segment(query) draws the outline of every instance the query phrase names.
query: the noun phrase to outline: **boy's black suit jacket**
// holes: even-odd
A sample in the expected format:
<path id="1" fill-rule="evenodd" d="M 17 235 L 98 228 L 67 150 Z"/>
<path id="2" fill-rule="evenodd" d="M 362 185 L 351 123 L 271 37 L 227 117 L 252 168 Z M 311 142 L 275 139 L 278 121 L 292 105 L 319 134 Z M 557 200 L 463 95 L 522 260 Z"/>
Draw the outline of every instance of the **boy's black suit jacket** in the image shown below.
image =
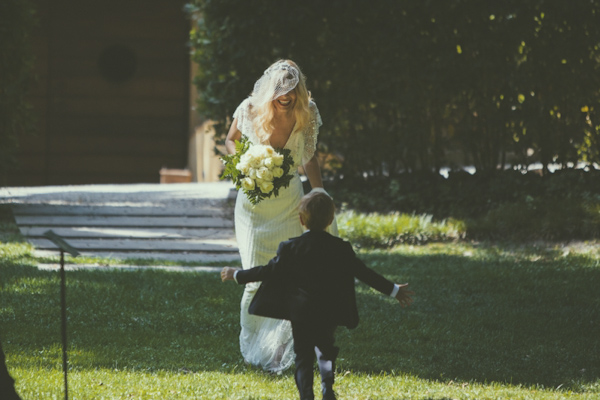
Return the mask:
<path id="1" fill-rule="evenodd" d="M 293 321 L 324 323 L 353 328 L 358 325 L 358 313 L 356 305 L 354 277 L 386 295 L 391 295 L 394 284 L 368 267 L 358 259 L 349 243 L 324 231 L 309 231 L 300 236 L 281 243 L 275 256 L 267 265 L 238 271 L 236 279 L 239 284 L 257 281 L 263 282 L 254 297 L 249 308 L 249 313 L 262 316 Z"/>

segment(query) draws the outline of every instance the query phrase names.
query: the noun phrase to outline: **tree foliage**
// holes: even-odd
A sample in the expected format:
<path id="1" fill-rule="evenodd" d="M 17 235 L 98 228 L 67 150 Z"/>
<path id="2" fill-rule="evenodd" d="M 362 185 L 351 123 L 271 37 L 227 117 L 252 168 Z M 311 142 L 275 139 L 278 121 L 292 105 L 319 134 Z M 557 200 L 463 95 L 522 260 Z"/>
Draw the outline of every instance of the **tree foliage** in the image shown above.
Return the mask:
<path id="1" fill-rule="evenodd" d="M 33 130 L 33 114 L 27 99 L 28 89 L 32 79 L 33 53 L 31 46 L 31 36 L 35 21 L 34 8 L 30 0 L 2 0 L 0 4 L 0 184 L 6 182 L 8 172 L 15 167 L 15 152 L 18 146 L 18 137 Z"/>
<path id="2" fill-rule="evenodd" d="M 549 0 L 486 2 L 475 0 L 381 0 L 369 2 L 356 0 L 277 2 L 262 0 L 194 0 L 188 7 L 198 20 L 191 34 L 194 58 L 201 68 L 195 81 L 200 94 L 199 111 L 207 118 L 215 120 L 221 138 L 226 133 L 228 119 L 239 103 L 246 97 L 265 68 L 278 58 L 291 58 L 298 62 L 308 78 L 307 82 L 325 121 L 320 139 L 321 149 L 339 157 L 341 172 L 348 175 L 393 175 L 403 171 L 436 171 L 445 166 L 474 165 L 478 170 L 489 171 L 509 166 L 524 166 L 540 160 L 545 168 L 551 163 L 600 162 L 600 0 L 575 1 Z"/>

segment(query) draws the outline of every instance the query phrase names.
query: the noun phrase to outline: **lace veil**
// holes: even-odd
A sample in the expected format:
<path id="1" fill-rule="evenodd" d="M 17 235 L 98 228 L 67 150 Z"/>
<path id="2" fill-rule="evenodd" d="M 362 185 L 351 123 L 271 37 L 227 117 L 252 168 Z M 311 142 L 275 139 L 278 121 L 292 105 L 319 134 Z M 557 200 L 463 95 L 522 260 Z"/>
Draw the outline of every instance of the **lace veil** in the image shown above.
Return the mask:
<path id="1" fill-rule="evenodd" d="M 295 88 L 298 84 L 300 80 L 300 73 L 298 69 L 285 60 L 280 60 L 265 70 L 263 76 L 256 81 L 251 97 L 252 104 L 257 107 L 261 107 L 265 104 L 270 102 L 281 96 L 286 94 Z"/>
<path id="2" fill-rule="evenodd" d="M 256 82 L 251 95 L 239 105 L 232 117 L 237 118 L 238 129 L 254 143 L 264 143 L 266 139 L 260 134 L 261 130 L 260 116 L 258 110 L 263 109 L 268 103 L 298 87 L 304 87 L 304 76 L 293 62 L 286 60 L 280 60 L 270 66 Z M 293 135 L 288 141 L 296 165 L 302 165 L 312 158 L 316 150 L 317 138 L 322 121 L 317 106 L 309 97 L 306 110 L 307 120 L 298 133 L 303 132 L 296 141 Z M 306 88 L 299 90 L 306 92 Z"/>

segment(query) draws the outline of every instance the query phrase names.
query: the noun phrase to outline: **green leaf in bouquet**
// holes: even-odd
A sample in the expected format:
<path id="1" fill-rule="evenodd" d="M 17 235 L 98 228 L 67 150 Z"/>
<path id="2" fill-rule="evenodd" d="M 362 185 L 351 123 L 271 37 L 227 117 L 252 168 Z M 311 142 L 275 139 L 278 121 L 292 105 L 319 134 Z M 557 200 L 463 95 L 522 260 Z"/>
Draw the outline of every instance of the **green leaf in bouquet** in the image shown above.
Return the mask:
<path id="1" fill-rule="evenodd" d="M 273 195 L 277 197 L 279 194 L 279 189 L 288 187 L 290 183 L 293 176 L 289 174 L 291 168 L 293 164 L 293 159 L 291 155 L 291 149 L 279 148 L 275 150 L 284 156 L 284 161 L 281 167 L 285 173 L 281 177 L 275 178 L 273 182 L 274 186 Z"/>
<path id="2" fill-rule="evenodd" d="M 236 152 L 233 154 L 228 154 L 221 157 L 221 159 L 224 164 L 224 168 L 223 172 L 220 177 L 220 181 L 229 178 L 233 181 L 237 189 L 239 189 L 241 184 L 240 181 L 240 171 L 236 167 L 240 160 L 240 158 L 248 148 L 249 148 L 250 144 L 246 136 L 242 136 L 241 140 L 236 140 L 235 142 Z"/>
<path id="3" fill-rule="evenodd" d="M 289 149 L 279 148 L 273 149 L 278 153 L 283 155 L 283 162 L 281 166 L 284 172 L 281 177 L 273 179 L 273 190 L 268 193 L 263 193 L 261 189 L 256 185 L 253 189 L 249 190 L 242 187 L 242 183 L 246 175 L 236 168 L 242 157 L 252 145 L 252 144 L 246 136 L 242 136 L 241 140 L 235 142 L 236 151 L 235 154 L 230 154 L 220 157 L 224 164 L 224 169 L 220 179 L 225 179 L 230 178 L 233 182 L 238 190 L 242 190 L 244 192 L 251 204 L 256 205 L 264 199 L 269 198 L 273 196 L 278 197 L 280 188 L 288 188 L 293 176 L 290 172 L 293 166 L 294 162 Z"/>

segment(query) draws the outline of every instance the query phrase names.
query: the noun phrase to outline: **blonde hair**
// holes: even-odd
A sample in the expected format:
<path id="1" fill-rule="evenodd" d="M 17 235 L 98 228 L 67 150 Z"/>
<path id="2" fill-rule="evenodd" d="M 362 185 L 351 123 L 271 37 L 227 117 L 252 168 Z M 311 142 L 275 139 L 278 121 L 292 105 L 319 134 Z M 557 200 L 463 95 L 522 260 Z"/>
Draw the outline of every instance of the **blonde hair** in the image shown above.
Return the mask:
<path id="1" fill-rule="evenodd" d="M 291 60 L 279 60 L 268 67 L 270 68 L 282 62 L 290 65 L 297 69 L 300 75 L 298 83 L 294 89 L 296 93 L 296 102 L 294 107 L 294 111 L 296 122 L 294 130 L 302 131 L 309 124 L 310 114 L 309 106 L 311 99 L 310 93 L 306 87 L 306 78 L 296 63 Z M 262 143 L 267 143 L 273 130 L 273 121 L 275 113 L 275 107 L 271 100 L 261 105 L 258 105 L 255 109 L 254 127 L 257 136 Z M 287 73 L 284 69 L 279 73 Z"/>
<path id="2" fill-rule="evenodd" d="M 312 192 L 304 196 L 303 196 L 299 204 L 299 213 L 302 218 L 304 224 L 308 229 L 315 230 L 325 230 L 332 221 L 335 213 L 335 206 L 331 198 L 327 194 L 320 192 Z"/>

